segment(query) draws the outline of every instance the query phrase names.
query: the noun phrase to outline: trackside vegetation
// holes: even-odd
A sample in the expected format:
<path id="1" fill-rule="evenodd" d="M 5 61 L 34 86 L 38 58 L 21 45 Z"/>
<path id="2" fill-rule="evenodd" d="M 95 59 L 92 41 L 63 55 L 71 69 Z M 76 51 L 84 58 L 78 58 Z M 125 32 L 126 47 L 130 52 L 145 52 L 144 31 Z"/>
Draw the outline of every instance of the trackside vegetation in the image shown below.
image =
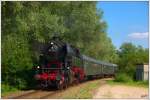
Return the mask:
<path id="1" fill-rule="evenodd" d="M 2 59 L 1 64 L 2 80 L 1 84 L 2 88 L 2 94 L 7 92 L 20 90 L 25 89 L 33 89 L 35 86 L 35 81 L 33 78 L 34 72 L 32 67 L 37 65 L 38 63 L 40 53 L 38 48 L 36 44 L 39 43 L 44 43 L 48 42 L 50 38 L 54 36 L 58 36 L 65 41 L 73 45 L 79 49 L 81 53 L 94 58 L 100 60 L 117 64 L 119 68 L 117 78 L 116 76 L 116 81 L 126 82 L 127 81 L 134 81 L 135 75 L 135 67 L 136 63 L 147 63 L 149 59 L 148 56 L 149 53 L 147 48 L 143 48 L 142 46 L 136 46 L 131 43 L 123 43 L 119 50 L 116 49 L 111 40 L 107 35 L 107 23 L 103 19 L 103 13 L 105 13 L 101 9 L 97 9 L 96 6 L 97 2 L 82 2 L 78 1 L 74 2 L 68 1 L 59 2 L 45 1 L 44 2 L 36 1 L 28 2 L 30 1 L 2 1 L 1 4 L 1 49 Z M 96 85 L 87 86 L 88 91 Z M 81 95 L 84 95 L 85 90 L 81 90 Z M 88 98 L 88 97 L 82 96 Z"/>
<path id="2" fill-rule="evenodd" d="M 6 84 L 2 84 L 1 86 L 2 96 L 4 96 L 8 94 L 9 93 L 13 92 L 18 91 L 18 89 L 13 87 L 10 87 L 10 86 Z"/>
<path id="3" fill-rule="evenodd" d="M 136 46 L 131 43 L 125 43 L 121 45 L 120 50 L 119 48 L 117 55 L 118 53 L 118 58 L 119 58 L 117 62 L 119 67 L 118 73 L 114 76 L 116 76 L 114 81 L 117 82 L 127 83 L 131 84 L 129 83 L 134 84 L 134 83 L 137 84 L 135 83 L 140 84 L 138 83 L 142 84 L 143 83 L 145 86 L 145 83 L 148 87 L 149 82 L 148 84 L 148 80 L 147 82 L 137 82 L 139 81 L 135 80 L 136 76 L 135 77 L 136 71 L 136 66 L 137 66 L 136 64 L 144 63 L 148 63 L 149 61 L 149 50 L 148 48 L 144 48 L 141 46 Z"/>
<path id="4" fill-rule="evenodd" d="M 68 90 L 63 92 L 59 95 L 56 96 L 58 97 L 54 97 L 58 99 L 63 99 L 61 98 L 66 99 L 89 99 L 93 97 L 93 94 L 96 89 L 100 86 L 101 86 L 100 81 L 98 80 L 91 80 L 93 81 L 86 82 L 79 84 L 77 85 L 79 86 L 73 86 L 67 89 Z"/>
<path id="5" fill-rule="evenodd" d="M 126 80 L 125 82 L 118 80 L 120 81 L 114 80 L 108 80 L 107 83 L 111 85 L 125 85 L 129 86 L 142 87 L 148 88 L 149 86 L 149 81 L 148 80 L 146 81 L 134 81 L 132 80 L 128 81 Z M 125 75 L 125 77 L 126 77 L 126 76 Z M 124 77 L 123 76 L 123 78 L 124 78 Z"/>

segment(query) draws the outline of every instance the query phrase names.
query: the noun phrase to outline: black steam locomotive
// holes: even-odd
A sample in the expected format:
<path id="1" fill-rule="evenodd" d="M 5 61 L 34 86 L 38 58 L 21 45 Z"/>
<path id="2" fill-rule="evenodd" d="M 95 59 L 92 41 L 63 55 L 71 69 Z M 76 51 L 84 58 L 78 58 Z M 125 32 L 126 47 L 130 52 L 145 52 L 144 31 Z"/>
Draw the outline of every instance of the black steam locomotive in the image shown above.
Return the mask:
<path id="1" fill-rule="evenodd" d="M 60 40 L 59 38 L 55 37 L 51 39 L 48 44 L 44 46 L 44 49 L 42 49 L 42 53 L 41 53 L 39 62 L 39 66 L 36 66 L 35 69 L 37 73 L 35 75 L 35 79 L 39 82 L 38 84 L 42 87 L 55 86 L 59 89 L 65 88 L 70 84 L 74 83 L 78 83 L 88 78 L 101 77 L 110 76 L 114 76 L 117 69 L 117 65 L 115 64 L 107 63 L 102 61 L 98 61 L 96 60 L 81 54 L 79 50 L 71 45 Z"/>

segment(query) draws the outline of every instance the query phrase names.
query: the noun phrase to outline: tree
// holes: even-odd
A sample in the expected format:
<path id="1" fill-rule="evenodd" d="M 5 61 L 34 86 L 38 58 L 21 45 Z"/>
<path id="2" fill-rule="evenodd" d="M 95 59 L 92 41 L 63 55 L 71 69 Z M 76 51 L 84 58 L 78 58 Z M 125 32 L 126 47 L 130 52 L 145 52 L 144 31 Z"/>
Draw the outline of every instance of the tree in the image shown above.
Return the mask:
<path id="1" fill-rule="evenodd" d="M 149 58 L 148 57 L 148 49 L 145 49 L 141 46 L 136 46 L 131 43 L 123 43 L 121 46 L 119 52 L 118 50 L 119 59 L 118 64 L 120 71 L 121 72 L 125 73 L 131 77 L 133 80 L 135 73 L 136 64 L 143 63 L 148 63 Z"/>

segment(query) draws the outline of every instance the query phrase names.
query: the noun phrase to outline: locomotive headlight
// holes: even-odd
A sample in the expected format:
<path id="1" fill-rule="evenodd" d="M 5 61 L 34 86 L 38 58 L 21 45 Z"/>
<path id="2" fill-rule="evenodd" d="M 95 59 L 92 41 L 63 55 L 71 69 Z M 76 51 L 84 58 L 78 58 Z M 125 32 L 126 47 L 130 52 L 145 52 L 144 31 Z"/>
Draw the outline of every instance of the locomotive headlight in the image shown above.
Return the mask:
<path id="1" fill-rule="evenodd" d="M 37 69 L 41 68 L 39 67 L 41 66 L 37 66 Z"/>
<path id="2" fill-rule="evenodd" d="M 55 43 L 52 42 L 49 44 L 53 45 Z"/>

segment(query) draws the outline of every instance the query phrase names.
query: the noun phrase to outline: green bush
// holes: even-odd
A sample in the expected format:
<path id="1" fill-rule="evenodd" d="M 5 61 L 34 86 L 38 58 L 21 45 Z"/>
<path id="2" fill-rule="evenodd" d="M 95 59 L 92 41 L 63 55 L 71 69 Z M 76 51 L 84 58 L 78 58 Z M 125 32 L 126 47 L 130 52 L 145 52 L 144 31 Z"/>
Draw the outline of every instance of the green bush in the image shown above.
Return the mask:
<path id="1" fill-rule="evenodd" d="M 148 80 L 146 81 L 135 81 L 137 85 L 145 87 L 148 87 L 149 85 L 149 81 Z"/>
<path id="2" fill-rule="evenodd" d="M 9 92 L 17 91 L 17 89 L 8 85 L 9 84 L 2 84 L 1 87 L 2 96 Z"/>
<path id="3" fill-rule="evenodd" d="M 117 73 L 114 81 L 119 82 L 132 82 L 133 81 L 131 76 L 130 76 L 125 73 Z"/>

